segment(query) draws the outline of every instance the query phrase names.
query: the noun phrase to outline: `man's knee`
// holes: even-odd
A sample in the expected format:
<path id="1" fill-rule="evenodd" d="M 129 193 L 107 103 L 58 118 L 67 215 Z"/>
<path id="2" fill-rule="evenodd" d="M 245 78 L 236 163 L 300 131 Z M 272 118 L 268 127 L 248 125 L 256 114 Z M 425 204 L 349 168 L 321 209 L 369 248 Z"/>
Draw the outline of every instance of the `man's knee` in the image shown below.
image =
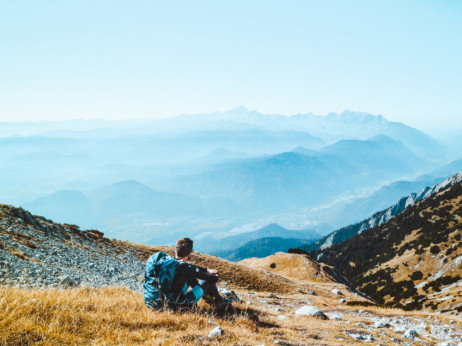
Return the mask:
<path id="1" fill-rule="evenodd" d="M 197 302 L 201 299 L 204 294 L 204 290 L 200 285 L 196 285 L 193 289 L 186 294 L 186 299 L 187 297 L 188 302 L 193 303 L 193 302 Z"/>

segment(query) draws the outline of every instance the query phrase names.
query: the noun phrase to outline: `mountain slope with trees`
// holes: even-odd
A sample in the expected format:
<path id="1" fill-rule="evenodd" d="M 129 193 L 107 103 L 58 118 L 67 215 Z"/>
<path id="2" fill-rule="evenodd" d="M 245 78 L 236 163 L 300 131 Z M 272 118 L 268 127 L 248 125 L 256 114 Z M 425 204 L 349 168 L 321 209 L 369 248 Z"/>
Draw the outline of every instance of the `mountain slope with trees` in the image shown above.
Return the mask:
<path id="1" fill-rule="evenodd" d="M 424 308 L 442 311 L 462 311 L 462 249 L 461 245 L 462 227 L 462 172 L 439 184 L 440 188 L 437 193 L 407 208 L 398 215 L 382 225 L 371 228 L 349 239 L 321 250 L 310 253 L 324 263 L 335 266 L 364 293 L 375 299 L 378 303 L 407 309 Z"/>

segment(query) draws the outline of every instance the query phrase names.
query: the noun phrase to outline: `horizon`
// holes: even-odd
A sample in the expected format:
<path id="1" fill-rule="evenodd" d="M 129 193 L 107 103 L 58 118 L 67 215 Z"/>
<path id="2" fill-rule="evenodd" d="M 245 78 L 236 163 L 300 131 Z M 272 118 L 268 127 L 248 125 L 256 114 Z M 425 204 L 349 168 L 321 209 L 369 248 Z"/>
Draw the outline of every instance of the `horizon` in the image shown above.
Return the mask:
<path id="1" fill-rule="evenodd" d="M 88 118 L 53 119 L 42 119 L 20 120 L 0 120 L 0 124 L 14 125 L 15 124 L 39 124 L 67 122 L 89 121 L 104 122 L 145 122 L 168 120 L 171 120 L 185 116 L 210 115 L 218 113 L 219 114 L 225 114 L 233 111 L 242 109 L 249 113 L 255 112 L 267 116 L 279 116 L 288 118 L 300 116 L 326 117 L 333 114 L 338 115 L 345 113 L 352 113 L 369 115 L 375 117 L 381 118 L 390 123 L 399 123 L 409 127 L 415 128 L 414 127 L 402 121 L 394 121 L 381 114 L 372 114 L 365 111 L 361 111 L 346 109 L 340 112 L 329 112 L 325 114 L 316 114 L 312 112 L 288 114 L 272 113 L 264 113 L 254 109 L 250 109 L 242 105 L 240 105 L 223 111 L 217 110 L 212 112 L 192 113 L 183 113 L 168 117 L 150 118 L 123 118 L 119 119 L 90 117 Z M 429 129 L 415 127 L 418 130 L 431 135 L 438 134 L 439 129 L 442 133 L 451 131 L 449 127 L 433 128 L 427 128 Z"/>
<path id="2" fill-rule="evenodd" d="M 283 3 L 266 1 L 222 3 L 203 1 L 197 3 L 175 2 L 163 3 L 144 1 L 134 4 L 80 1 L 36 3 L 5 2 L 0 23 L 2 48 L 0 71 L 3 81 L 0 96 L 0 121 L 21 121 L 87 119 L 154 119 L 227 110 L 241 104 L 265 114 L 326 114 L 351 109 L 359 109 L 370 114 L 382 114 L 388 121 L 400 122 L 419 129 L 462 128 L 462 106 L 458 100 L 462 87 L 458 81 L 462 79 L 462 46 L 459 39 L 462 32 L 462 4 L 451 1 L 423 3 L 413 0 L 408 2 L 367 3 L 362 1 L 325 3 L 289 1 Z"/>

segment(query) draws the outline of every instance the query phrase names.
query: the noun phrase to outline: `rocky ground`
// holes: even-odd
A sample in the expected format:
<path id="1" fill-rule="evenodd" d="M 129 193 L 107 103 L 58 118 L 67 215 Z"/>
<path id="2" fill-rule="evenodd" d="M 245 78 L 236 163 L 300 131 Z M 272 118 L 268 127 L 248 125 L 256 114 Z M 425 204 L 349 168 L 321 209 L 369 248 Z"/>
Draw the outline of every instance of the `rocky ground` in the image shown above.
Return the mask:
<path id="1" fill-rule="evenodd" d="M 277 295 L 265 293 L 239 292 L 238 295 L 247 303 L 271 315 L 278 325 L 282 328 L 297 330 L 298 335 L 295 339 L 283 334 L 275 339 L 275 343 L 284 344 L 297 344 L 307 336 L 318 338 L 321 345 L 329 340 L 328 344 L 351 344 L 359 342 L 372 343 L 376 345 L 398 344 L 403 345 L 462 345 L 462 322 L 460 318 L 450 318 L 441 314 L 426 314 L 405 313 L 399 310 L 389 310 L 370 307 L 359 308 L 345 305 L 339 297 L 337 307 L 332 299 L 326 299 L 326 295 L 332 295 L 331 284 L 315 290 L 311 290 L 311 294 L 283 295 Z M 346 292 L 347 297 L 354 298 L 343 288 L 337 292 Z"/>
<path id="2" fill-rule="evenodd" d="M 23 210 L 1 205 L 0 210 L 0 284 L 13 285 L 28 287 L 68 287 L 81 286 L 98 287 L 112 285 L 122 285 L 134 290 L 140 290 L 144 276 L 144 262 L 136 257 L 136 251 L 103 237 L 101 232 L 93 231 L 81 231 L 71 225 L 59 225 L 40 217 L 34 216 Z"/>

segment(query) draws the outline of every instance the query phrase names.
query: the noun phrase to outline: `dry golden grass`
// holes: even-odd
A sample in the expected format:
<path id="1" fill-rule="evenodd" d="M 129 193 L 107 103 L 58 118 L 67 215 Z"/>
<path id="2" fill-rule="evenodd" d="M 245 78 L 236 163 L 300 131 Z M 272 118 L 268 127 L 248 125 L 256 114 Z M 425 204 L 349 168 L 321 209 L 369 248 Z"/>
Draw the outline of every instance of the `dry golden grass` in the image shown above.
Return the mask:
<path id="1" fill-rule="evenodd" d="M 406 312 L 396 309 L 385 309 L 378 307 L 356 307 L 337 304 L 338 298 L 329 294 L 333 284 L 324 283 L 317 288 L 318 296 L 308 296 L 304 294 L 272 295 L 267 292 L 257 292 L 240 289 L 236 293 L 246 301 L 253 301 L 252 305 L 234 303 L 235 311 L 220 313 L 202 301 L 196 310 L 170 311 L 152 311 L 144 305 L 142 294 L 120 287 L 112 287 L 97 289 L 84 288 L 66 289 L 22 289 L 0 286 L 0 345 L 80 345 L 84 344 L 105 345 L 248 345 L 273 344 L 275 340 L 294 345 L 359 345 L 364 343 L 345 336 L 346 332 L 368 334 L 372 332 L 366 328 L 372 323 L 369 319 L 356 315 L 358 310 L 366 311 L 371 316 L 401 318 L 406 316 L 410 318 L 427 316 L 422 312 Z M 327 313 L 331 312 L 343 314 L 344 321 L 323 320 L 312 317 L 295 315 L 293 310 L 306 303 L 306 298 Z M 373 330 L 373 336 L 378 344 L 394 344 L 393 337 L 402 342 L 407 340 L 399 333 L 388 328 L 385 335 L 382 330 Z M 208 338 L 208 334 L 215 326 L 211 321 L 216 323 L 223 329 L 223 335 L 217 338 Z M 278 319 L 281 314 L 271 307 L 276 305 L 288 308 L 286 319 Z M 423 340 L 431 343 L 437 341 L 423 336 Z M 460 325 L 462 321 L 458 318 L 451 316 Z"/>
<path id="2" fill-rule="evenodd" d="M 246 340 L 251 343 L 264 343 L 271 334 L 272 325 L 261 321 L 264 317 L 260 312 L 258 317 L 255 311 L 248 308 L 238 306 L 235 312 L 222 315 L 203 302 L 196 311 L 173 312 L 169 311 L 154 311 L 145 307 L 141 294 L 124 288 L 116 287 L 97 289 L 84 288 L 63 290 L 49 289 L 23 289 L 0 287 L 0 344 L 10 345 L 45 344 L 92 344 L 105 345 L 124 344 L 173 345 L 196 344 L 235 344 L 242 340 Z M 224 332 L 218 339 L 208 339 L 208 333 L 216 326 L 209 323 L 210 319 L 219 324 Z M 262 332 L 262 328 L 268 331 Z"/>
<path id="3" fill-rule="evenodd" d="M 280 252 L 264 258 L 249 258 L 238 262 L 241 264 L 251 267 L 269 271 L 287 278 L 298 279 L 315 282 L 327 282 L 331 283 L 336 281 L 324 270 L 324 265 L 318 263 L 314 261 L 307 255 L 284 253 Z"/>
<path id="4" fill-rule="evenodd" d="M 313 317 L 290 315 L 284 320 L 277 319 L 277 312 L 251 309 L 242 304 L 237 304 L 234 312 L 220 314 L 205 303 L 201 303 L 196 310 L 173 311 L 153 311 L 144 306 L 141 293 L 118 287 L 97 289 L 83 288 L 61 290 L 53 289 L 23 289 L 0 287 L 0 345 L 26 345 L 30 344 L 47 345 L 130 345 L 134 344 L 147 345 L 246 345 L 273 344 L 275 340 L 290 344 L 317 345 L 358 345 L 363 343 L 345 336 L 345 332 L 371 333 L 366 329 L 356 325 L 356 322 L 372 323 L 368 321 L 362 321 L 359 317 L 344 315 L 346 323 L 331 320 L 325 321 Z M 386 316 L 394 316 L 413 315 L 394 309 L 365 308 L 371 313 Z M 402 340 L 402 336 L 388 329 L 388 336 L 381 336 L 378 331 L 373 333 L 377 341 L 390 342 L 392 336 Z M 209 321 L 217 323 L 223 330 L 222 336 L 215 338 L 208 338 L 208 333 L 216 326 Z M 337 306 L 332 311 L 357 311 L 354 307 Z"/>

